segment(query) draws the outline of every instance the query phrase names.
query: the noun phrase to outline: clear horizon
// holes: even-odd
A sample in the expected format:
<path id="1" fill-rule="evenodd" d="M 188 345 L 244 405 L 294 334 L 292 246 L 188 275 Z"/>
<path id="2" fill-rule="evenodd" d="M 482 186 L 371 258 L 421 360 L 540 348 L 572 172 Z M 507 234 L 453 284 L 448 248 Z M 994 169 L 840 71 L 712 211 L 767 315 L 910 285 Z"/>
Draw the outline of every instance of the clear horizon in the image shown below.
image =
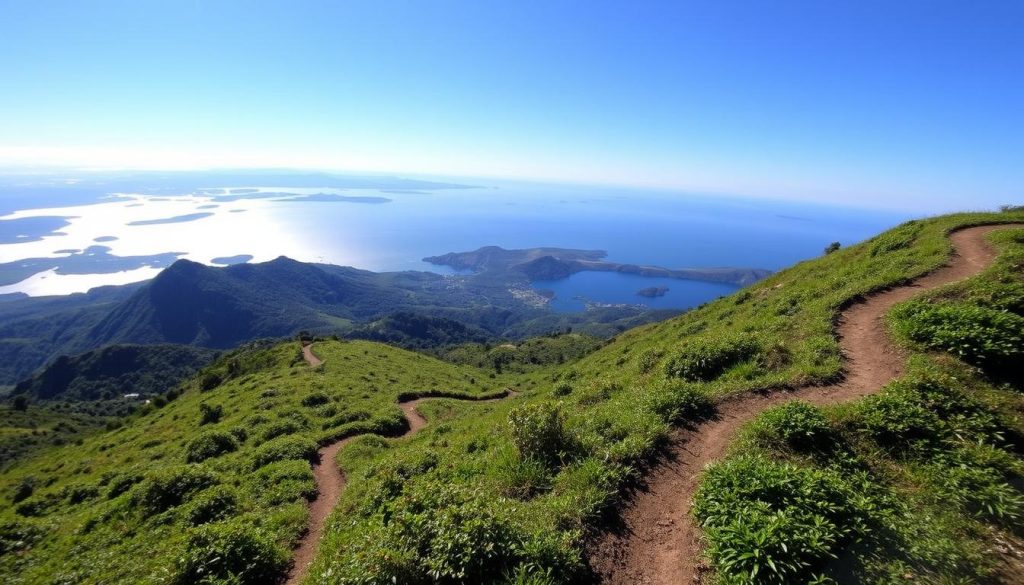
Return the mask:
<path id="1" fill-rule="evenodd" d="M 627 186 L 864 207 L 936 212 L 1020 202 L 1024 173 L 1024 76 L 1019 75 L 1024 57 L 1024 5 L 1010 1 L 971 6 L 955 2 L 860 3 L 850 7 L 783 2 L 768 4 L 656 3 L 634 6 L 587 2 L 556 2 L 540 7 L 395 2 L 332 4 L 222 2 L 166 5 L 154 2 L 76 2 L 54 1 L 5 5 L 0 23 L 0 106 L 6 115 L 0 131 L 0 168 L 76 167 L 122 169 L 296 168 L 348 173 L 382 173 Z"/>

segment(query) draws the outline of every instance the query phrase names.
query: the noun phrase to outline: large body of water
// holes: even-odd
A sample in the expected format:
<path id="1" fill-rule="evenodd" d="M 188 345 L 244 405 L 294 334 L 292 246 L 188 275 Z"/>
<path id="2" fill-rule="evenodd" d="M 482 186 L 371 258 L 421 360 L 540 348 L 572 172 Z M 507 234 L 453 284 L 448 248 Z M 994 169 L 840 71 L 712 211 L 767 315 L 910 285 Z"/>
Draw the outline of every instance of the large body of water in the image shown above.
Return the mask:
<path id="1" fill-rule="evenodd" d="M 282 254 L 300 260 L 353 266 L 371 270 L 447 270 L 421 262 L 423 257 L 493 245 L 512 248 L 548 246 L 606 250 L 611 261 L 678 268 L 735 266 L 778 269 L 817 255 L 833 240 L 850 245 L 908 218 L 903 214 L 762 200 L 718 197 L 623 188 L 528 184 L 485 180 L 462 181 L 472 188 L 434 188 L 428 182 L 413 190 L 361 185 L 357 188 L 260 186 L 256 177 L 251 184 L 209 183 L 210 191 L 140 189 L 136 192 L 122 184 L 105 199 L 63 206 L 42 196 L 0 219 L 0 293 L 65 294 L 104 284 L 118 284 L 150 278 L 177 257 L 203 262 L 267 261 Z M 557 292 L 551 307 L 561 311 L 582 310 L 584 302 L 640 304 L 661 308 L 687 308 L 732 291 L 724 285 L 603 273 L 580 273 L 563 280 L 535 285 Z M 668 286 L 666 295 L 650 299 L 636 294 L 639 288 Z M 284 195 L 260 196 L 229 189 L 259 189 Z M 18 188 L 9 186 L 0 191 L 0 198 Z"/>

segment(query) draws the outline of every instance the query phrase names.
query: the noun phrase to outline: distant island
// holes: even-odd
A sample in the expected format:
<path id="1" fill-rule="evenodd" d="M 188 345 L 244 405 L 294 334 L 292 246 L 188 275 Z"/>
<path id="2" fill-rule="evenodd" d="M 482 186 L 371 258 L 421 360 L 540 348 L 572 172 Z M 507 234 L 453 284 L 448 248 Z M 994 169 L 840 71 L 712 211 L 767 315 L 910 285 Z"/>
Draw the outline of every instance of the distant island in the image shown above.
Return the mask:
<path id="1" fill-rule="evenodd" d="M 648 277 L 658 277 L 723 283 L 746 286 L 767 277 L 772 271 L 756 268 L 700 268 L 670 269 L 658 266 L 629 264 L 606 261 L 607 252 L 600 250 L 585 250 L 543 247 L 513 250 L 507 250 L 497 246 L 487 246 L 470 252 L 450 253 L 438 256 L 425 257 L 423 261 L 436 265 L 442 265 L 461 270 L 471 270 L 478 274 L 494 277 L 522 275 L 530 282 L 563 279 L 577 272 L 590 271 L 616 272 Z"/>
<path id="2" fill-rule="evenodd" d="M 662 297 L 670 290 L 669 287 L 659 286 L 654 287 L 650 287 L 639 290 L 636 294 L 643 297 L 648 298 L 655 298 Z"/>

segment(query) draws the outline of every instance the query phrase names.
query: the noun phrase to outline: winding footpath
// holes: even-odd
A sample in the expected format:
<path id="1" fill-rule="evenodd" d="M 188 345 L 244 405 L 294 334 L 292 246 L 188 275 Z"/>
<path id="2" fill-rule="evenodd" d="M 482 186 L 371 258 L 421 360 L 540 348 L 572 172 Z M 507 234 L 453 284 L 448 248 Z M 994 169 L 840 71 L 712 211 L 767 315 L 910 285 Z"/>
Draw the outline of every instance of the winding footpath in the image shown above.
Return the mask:
<path id="1" fill-rule="evenodd" d="M 364 434 L 359 434 L 342 439 L 321 448 L 318 452 L 318 462 L 313 465 L 313 472 L 318 494 L 316 499 L 309 504 L 309 521 L 307 529 L 293 555 L 293 564 L 285 582 L 286 585 L 298 585 L 306 576 L 316 553 L 318 545 L 323 535 L 328 517 L 335 507 L 346 485 L 345 473 L 336 465 L 336 456 L 341 449 Z M 433 399 L 433 397 L 424 397 L 398 402 L 408 424 L 408 430 L 397 438 L 407 437 L 416 433 L 427 425 L 427 419 L 416 410 L 423 401 Z M 312 352 L 312 343 L 303 345 L 303 357 L 312 368 L 318 366 L 324 362 Z M 449 396 L 444 398 L 483 402 L 490 402 L 516 396 L 515 392 L 506 390 L 504 396 L 493 398 L 460 398 Z"/>
<path id="2" fill-rule="evenodd" d="M 945 266 L 906 285 L 880 292 L 850 306 L 841 315 L 836 332 L 844 358 L 845 378 L 836 384 L 730 397 L 717 403 L 717 417 L 690 430 L 678 430 L 672 435 L 665 459 L 649 473 L 644 484 L 621 512 L 619 524 L 602 535 L 591 549 L 590 564 L 601 583 L 616 585 L 683 585 L 700 582 L 702 573 L 708 569 L 703 560 L 700 530 L 690 513 L 691 502 L 699 484 L 700 472 L 706 465 L 723 456 L 739 429 L 767 408 L 790 400 L 799 399 L 818 405 L 829 405 L 857 399 L 877 391 L 888 382 L 904 374 L 907 355 L 887 338 L 883 317 L 891 307 L 924 291 L 976 275 L 992 262 L 996 252 L 985 242 L 985 236 L 994 230 L 1010 227 L 1024 227 L 1020 224 L 982 226 L 962 229 L 949 235 L 955 252 Z"/>

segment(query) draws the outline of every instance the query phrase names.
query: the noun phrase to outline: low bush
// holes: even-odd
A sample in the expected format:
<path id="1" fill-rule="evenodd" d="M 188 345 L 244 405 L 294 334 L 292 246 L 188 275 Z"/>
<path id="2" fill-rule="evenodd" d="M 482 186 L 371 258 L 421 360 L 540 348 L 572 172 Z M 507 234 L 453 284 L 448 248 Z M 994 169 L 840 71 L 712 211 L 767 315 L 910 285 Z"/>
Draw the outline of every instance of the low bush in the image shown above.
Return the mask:
<path id="1" fill-rule="evenodd" d="M 669 382 L 655 385 L 644 393 L 647 409 L 657 415 L 666 422 L 676 424 L 685 421 L 699 420 L 708 417 L 713 409 L 712 402 L 705 391 L 683 384 Z"/>
<path id="2" fill-rule="evenodd" d="M 79 484 L 74 484 L 63 487 L 61 494 L 69 504 L 74 505 L 96 498 L 99 494 L 99 487 L 95 485 Z"/>
<path id="3" fill-rule="evenodd" d="M 316 498 L 318 492 L 313 474 L 308 461 L 287 460 L 268 464 L 257 471 L 253 474 L 252 483 L 253 492 L 258 500 L 269 506 L 274 506 L 302 499 L 311 501 Z"/>
<path id="4" fill-rule="evenodd" d="M 258 469 L 273 462 L 289 460 L 301 460 L 309 462 L 315 461 L 317 456 L 317 444 L 306 437 L 291 435 L 274 439 L 265 443 L 256 449 L 252 457 L 252 469 Z"/>
<path id="5" fill-rule="evenodd" d="M 535 459 L 521 458 L 516 452 L 505 450 L 498 455 L 494 465 L 494 474 L 497 479 L 501 493 L 507 497 L 523 500 L 529 499 L 535 495 L 550 488 L 551 480 L 547 466 L 542 462 Z"/>
<path id="6" fill-rule="evenodd" d="M 132 472 L 124 472 L 116 475 L 109 480 L 108 484 L 107 498 L 112 499 L 126 492 L 143 479 L 143 475 Z"/>
<path id="7" fill-rule="evenodd" d="M 824 450 L 833 444 L 834 436 L 829 422 L 820 409 L 803 401 L 792 401 L 779 406 L 768 409 L 759 416 L 755 429 L 758 436 L 771 442 L 778 442 L 798 450 L 820 449 Z"/>
<path id="8" fill-rule="evenodd" d="M 186 463 L 196 463 L 237 450 L 238 444 L 231 433 L 224 431 L 206 431 L 189 441 L 186 447 Z"/>
<path id="9" fill-rule="evenodd" d="M 946 303 L 936 304 L 923 301 L 912 301 L 896 308 L 892 314 L 896 331 L 908 339 L 926 347 L 950 352 L 975 365 L 1002 365 L 1014 360 L 1024 359 L 1024 318 L 1013 313 L 965 303 Z"/>
<path id="10" fill-rule="evenodd" d="M 260 429 L 258 432 L 260 442 L 265 442 L 278 437 L 297 433 L 305 429 L 300 424 L 293 420 L 277 420 Z"/>
<path id="11" fill-rule="evenodd" d="M 415 483 L 387 506 L 388 525 L 383 529 L 382 540 L 364 544 L 369 550 L 350 558 L 353 563 L 344 569 L 341 582 L 369 582 L 357 580 L 372 574 L 378 583 L 398 582 L 471 583 L 488 583 L 510 564 L 520 547 L 521 537 L 508 519 L 486 494 L 434 479 Z M 345 573 L 351 573 L 353 578 L 347 580 Z"/>
<path id="12" fill-rule="evenodd" d="M 26 476 L 19 481 L 15 487 L 11 499 L 13 503 L 17 503 L 26 499 L 32 495 L 38 483 L 37 479 L 33 476 Z"/>
<path id="13" fill-rule="evenodd" d="M 570 437 L 564 423 L 564 416 L 559 405 L 554 403 L 546 402 L 517 407 L 510 412 L 508 420 L 513 442 L 522 460 L 531 459 L 548 464 L 554 464 L 561 460 L 569 449 L 571 444 Z"/>
<path id="14" fill-rule="evenodd" d="M 44 532 L 42 528 L 26 521 L 11 521 L 0 524 L 0 556 L 27 548 L 44 535 Z"/>
<path id="15" fill-rule="evenodd" d="M 200 425 L 212 424 L 219 422 L 223 414 L 223 408 L 220 404 L 213 406 L 207 403 L 201 403 L 199 407 L 200 411 Z"/>
<path id="16" fill-rule="evenodd" d="M 758 343 L 748 336 L 728 339 L 698 339 L 685 343 L 679 351 L 668 360 L 664 369 L 667 375 L 689 381 L 708 381 L 718 377 L 732 366 L 755 355 L 758 350 Z"/>
<path id="17" fill-rule="evenodd" d="M 178 561 L 175 574 L 172 581 L 175 585 L 184 585 L 222 583 L 234 585 L 260 584 L 277 582 L 283 575 L 288 566 L 289 554 L 277 545 L 269 534 L 249 523 L 231 522 L 204 525 L 190 532 L 187 538 L 184 552 Z"/>
<path id="18" fill-rule="evenodd" d="M 811 581 L 826 561 L 835 557 L 843 544 L 867 532 L 864 516 L 855 506 L 856 494 L 838 473 L 775 462 L 760 456 L 738 456 L 708 468 L 694 501 L 694 512 L 705 531 L 709 553 L 724 583 L 735 584 L 781 584 Z"/>
<path id="19" fill-rule="evenodd" d="M 235 514 L 238 504 L 237 496 L 233 488 L 222 485 L 217 485 L 199 493 L 192 499 L 184 513 L 184 519 L 189 525 L 196 526 L 224 519 Z"/>
<path id="20" fill-rule="evenodd" d="M 880 446 L 897 451 L 912 448 L 922 448 L 932 446 L 943 434 L 943 425 L 937 415 L 921 404 L 918 396 L 913 392 L 898 386 L 893 386 L 878 394 L 864 399 L 858 406 L 858 419 L 855 424 L 868 433 Z"/>
<path id="21" fill-rule="evenodd" d="M 301 400 L 301 405 L 308 407 L 314 407 L 326 404 L 330 401 L 330 397 L 326 394 L 322 392 L 315 392 L 308 395 Z"/>
<path id="22" fill-rule="evenodd" d="M 210 470 L 200 465 L 184 465 L 161 470 L 149 474 L 132 493 L 132 503 L 147 516 L 157 514 L 184 503 L 193 494 L 218 483 L 218 477 Z"/>

